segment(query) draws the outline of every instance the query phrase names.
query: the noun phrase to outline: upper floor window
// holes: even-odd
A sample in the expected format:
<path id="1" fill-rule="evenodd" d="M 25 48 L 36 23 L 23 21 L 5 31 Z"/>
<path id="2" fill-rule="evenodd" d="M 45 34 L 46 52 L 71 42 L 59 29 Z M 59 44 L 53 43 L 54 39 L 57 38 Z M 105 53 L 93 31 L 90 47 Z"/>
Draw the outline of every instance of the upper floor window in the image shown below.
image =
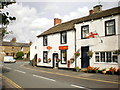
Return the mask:
<path id="1" fill-rule="evenodd" d="M 47 46 L 47 36 L 43 36 L 43 46 Z"/>
<path id="2" fill-rule="evenodd" d="M 105 21 L 105 35 L 107 36 L 111 35 L 115 35 L 115 20 L 108 20 L 110 21 Z"/>
<path id="3" fill-rule="evenodd" d="M 81 39 L 85 39 L 89 34 L 89 25 L 84 25 L 86 26 L 82 26 L 81 29 Z"/>
<path id="4" fill-rule="evenodd" d="M 14 51 L 14 47 L 12 47 L 12 51 Z"/>
<path id="5" fill-rule="evenodd" d="M 67 32 L 61 32 L 61 44 L 66 44 L 67 42 Z"/>

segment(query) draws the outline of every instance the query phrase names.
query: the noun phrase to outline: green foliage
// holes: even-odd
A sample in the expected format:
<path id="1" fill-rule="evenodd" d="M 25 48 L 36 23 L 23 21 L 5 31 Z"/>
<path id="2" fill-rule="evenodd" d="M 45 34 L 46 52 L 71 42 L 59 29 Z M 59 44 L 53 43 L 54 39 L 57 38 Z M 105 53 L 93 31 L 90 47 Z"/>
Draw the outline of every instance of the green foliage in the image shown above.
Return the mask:
<path id="1" fill-rule="evenodd" d="M 6 34 L 10 34 L 6 31 L 5 27 L 6 29 L 8 24 L 9 26 L 10 21 L 16 20 L 16 17 L 9 16 L 9 12 L 3 12 L 0 10 L 0 24 L 2 24 L 2 30 L 1 28 L 0 32 L 2 32 L 2 39 Z M 9 5 L 10 5 L 14 3 L 16 3 L 16 1 L 14 0 L 0 0 L 0 9 L 4 9 L 6 7 Z"/>
<path id="2" fill-rule="evenodd" d="M 18 59 L 22 59 L 22 58 L 24 55 L 24 53 L 22 52 L 17 52 L 16 55 L 17 60 Z"/>

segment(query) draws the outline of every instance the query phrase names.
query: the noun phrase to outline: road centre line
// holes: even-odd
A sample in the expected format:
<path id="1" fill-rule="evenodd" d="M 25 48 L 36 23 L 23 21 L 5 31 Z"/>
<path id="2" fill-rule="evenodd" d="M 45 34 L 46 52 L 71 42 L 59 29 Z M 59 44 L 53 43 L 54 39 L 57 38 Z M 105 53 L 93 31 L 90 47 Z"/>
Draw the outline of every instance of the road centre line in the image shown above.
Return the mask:
<path id="1" fill-rule="evenodd" d="M 27 73 L 19 70 L 13 70 L 24 74 Z"/>
<path id="2" fill-rule="evenodd" d="M 81 86 L 71 84 L 71 86 L 78 88 L 86 88 Z"/>
<path id="3" fill-rule="evenodd" d="M 6 67 L 4 68 L 9 69 L 10 69 L 12 68 Z"/>
<path id="4" fill-rule="evenodd" d="M 35 70 L 36 71 L 48 73 L 53 74 L 64 76 L 76 78 L 87 80 L 89 80 L 101 82 L 109 83 L 120 84 L 119 82 L 107 81 L 105 80 L 95 79 L 83 77 L 72 76 L 65 74 L 59 73 L 55 73 L 41 70 L 38 70 L 26 67 L 23 65 L 21 65 L 25 68 L 31 70 Z"/>
<path id="5" fill-rule="evenodd" d="M 34 77 L 37 77 L 42 78 L 47 80 L 54 81 L 55 83 L 56 80 L 48 78 L 41 76 L 40 76 L 33 74 Z"/>

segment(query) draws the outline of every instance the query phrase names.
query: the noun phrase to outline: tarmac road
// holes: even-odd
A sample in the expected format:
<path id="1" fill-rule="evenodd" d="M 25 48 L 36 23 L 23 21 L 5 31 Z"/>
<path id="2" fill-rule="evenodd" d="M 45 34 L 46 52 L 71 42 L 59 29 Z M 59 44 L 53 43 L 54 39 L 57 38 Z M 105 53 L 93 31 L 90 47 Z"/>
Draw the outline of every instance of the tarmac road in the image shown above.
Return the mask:
<path id="1" fill-rule="evenodd" d="M 28 65 L 29 62 L 17 62 L 15 63 L 5 63 L 3 67 L 3 76 L 7 77 L 9 79 L 14 83 L 15 83 L 15 87 L 24 88 L 24 89 L 27 88 L 78 88 L 82 90 L 85 89 L 85 90 L 94 89 L 111 89 L 118 90 L 118 88 L 120 84 L 118 84 L 118 76 L 116 75 L 104 75 L 83 73 L 70 71 L 62 70 L 53 69 L 38 67 L 33 67 Z"/>

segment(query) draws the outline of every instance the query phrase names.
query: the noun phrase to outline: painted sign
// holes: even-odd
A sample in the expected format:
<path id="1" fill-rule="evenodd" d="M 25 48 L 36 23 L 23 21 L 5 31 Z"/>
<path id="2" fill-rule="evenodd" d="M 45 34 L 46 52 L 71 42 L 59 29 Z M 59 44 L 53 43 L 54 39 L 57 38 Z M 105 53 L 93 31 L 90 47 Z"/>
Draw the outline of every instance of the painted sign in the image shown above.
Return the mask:
<path id="1" fill-rule="evenodd" d="M 59 50 L 68 50 L 68 46 L 59 46 Z"/>

